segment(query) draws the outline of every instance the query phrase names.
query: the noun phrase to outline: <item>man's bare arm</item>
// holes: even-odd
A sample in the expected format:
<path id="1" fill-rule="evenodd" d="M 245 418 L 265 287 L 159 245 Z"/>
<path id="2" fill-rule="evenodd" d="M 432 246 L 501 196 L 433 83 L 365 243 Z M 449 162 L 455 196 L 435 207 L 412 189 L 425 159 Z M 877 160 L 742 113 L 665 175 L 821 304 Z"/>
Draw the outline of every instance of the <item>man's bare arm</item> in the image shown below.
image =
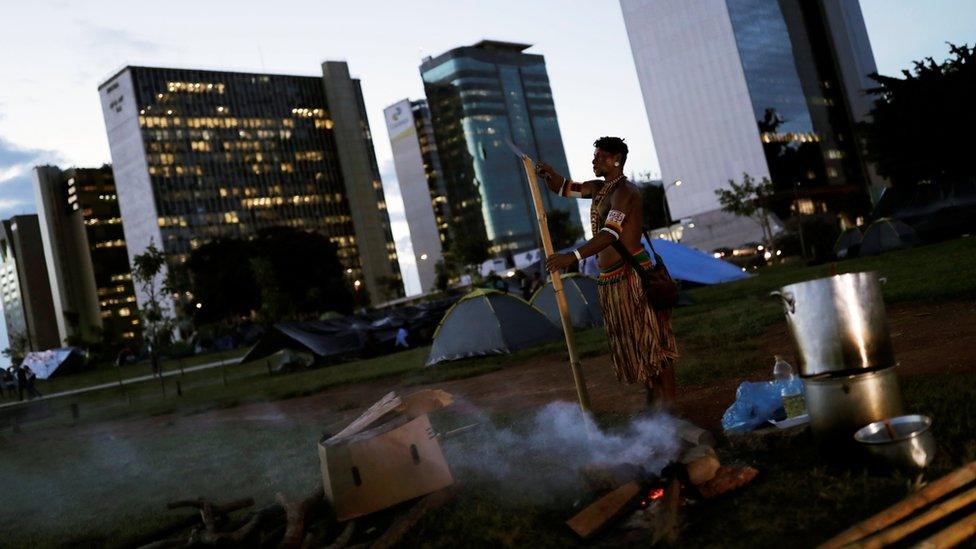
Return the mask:
<path id="1" fill-rule="evenodd" d="M 536 168 L 537 174 L 544 180 L 549 190 L 562 196 L 574 198 L 590 198 L 595 195 L 602 181 L 600 180 L 592 180 L 584 182 L 573 182 L 560 174 L 550 166 L 543 162 L 536 162 Z"/>
<path id="2" fill-rule="evenodd" d="M 553 254 L 547 258 L 547 267 L 549 271 L 563 270 L 575 261 L 581 259 L 598 254 L 613 243 L 621 238 L 623 231 L 623 226 L 627 221 L 627 212 L 632 212 L 638 196 L 625 186 L 613 192 L 611 199 L 611 209 L 603 227 L 589 240 L 577 249 L 578 259 L 575 253 L 567 254 Z"/>

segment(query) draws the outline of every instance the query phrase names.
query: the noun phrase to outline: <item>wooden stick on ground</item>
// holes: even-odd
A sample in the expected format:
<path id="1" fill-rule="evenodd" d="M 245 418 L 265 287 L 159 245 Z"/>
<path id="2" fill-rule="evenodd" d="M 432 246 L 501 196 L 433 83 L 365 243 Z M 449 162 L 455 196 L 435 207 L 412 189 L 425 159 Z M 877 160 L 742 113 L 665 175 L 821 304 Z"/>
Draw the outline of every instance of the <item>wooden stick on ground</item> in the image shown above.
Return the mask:
<path id="1" fill-rule="evenodd" d="M 976 534 L 976 513 L 972 513 L 956 522 L 947 528 L 935 534 L 919 543 L 915 547 L 921 549 L 944 549 L 953 547 Z"/>
<path id="2" fill-rule="evenodd" d="M 906 522 L 882 531 L 875 535 L 863 540 L 857 544 L 872 549 L 883 547 L 896 542 L 930 524 L 945 517 L 954 512 L 967 506 L 976 500 L 976 486 L 962 493 L 935 505 L 928 511 L 917 516 Z"/>
<path id="3" fill-rule="evenodd" d="M 293 548 L 298 548 L 302 546 L 305 535 L 306 522 L 310 509 L 324 497 L 324 488 L 320 485 L 313 494 L 302 501 L 294 502 L 289 502 L 283 493 L 276 493 L 276 500 L 285 509 L 286 517 L 286 529 L 280 547 Z"/>
<path id="4" fill-rule="evenodd" d="M 972 462 L 933 482 L 919 491 L 889 508 L 844 531 L 821 545 L 821 549 L 830 549 L 842 547 L 853 543 L 865 537 L 873 534 L 891 525 L 918 510 L 934 502 L 949 493 L 971 482 L 976 479 L 976 462 Z"/>
<path id="5" fill-rule="evenodd" d="M 589 398 L 579 358 L 577 353 L 574 334 L 567 301 L 563 289 L 561 273 L 554 273 L 551 277 L 554 292 L 569 354 L 571 368 L 581 409 L 585 412 L 589 412 L 590 406 Z M 528 181 L 534 204 L 545 256 L 548 257 L 554 253 L 545 212 L 533 162 L 528 156 L 522 154 L 521 158 Z"/>

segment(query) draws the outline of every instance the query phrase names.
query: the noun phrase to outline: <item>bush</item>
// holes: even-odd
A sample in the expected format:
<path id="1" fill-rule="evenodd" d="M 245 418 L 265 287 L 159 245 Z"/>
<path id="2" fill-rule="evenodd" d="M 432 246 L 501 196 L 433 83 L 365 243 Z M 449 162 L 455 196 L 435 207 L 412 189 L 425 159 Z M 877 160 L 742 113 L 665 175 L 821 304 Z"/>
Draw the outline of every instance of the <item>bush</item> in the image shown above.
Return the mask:
<path id="1" fill-rule="evenodd" d="M 185 341 L 175 341 L 169 345 L 166 351 L 166 355 L 172 358 L 186 358 L 194 355 L 194 349 L 192 345 Z"/>

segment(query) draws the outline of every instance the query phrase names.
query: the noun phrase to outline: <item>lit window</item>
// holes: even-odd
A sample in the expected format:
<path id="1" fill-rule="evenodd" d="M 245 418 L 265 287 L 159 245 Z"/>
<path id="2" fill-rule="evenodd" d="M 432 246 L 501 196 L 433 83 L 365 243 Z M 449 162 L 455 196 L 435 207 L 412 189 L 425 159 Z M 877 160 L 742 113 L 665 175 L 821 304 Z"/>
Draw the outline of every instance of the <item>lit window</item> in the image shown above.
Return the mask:
<path id="1" fill-rule="evenodd" d="M 129 308 L 123 307 L 118 310 L 118 315 L 121 317 L 127 317 L 131 315 L 131 312 Z"/>

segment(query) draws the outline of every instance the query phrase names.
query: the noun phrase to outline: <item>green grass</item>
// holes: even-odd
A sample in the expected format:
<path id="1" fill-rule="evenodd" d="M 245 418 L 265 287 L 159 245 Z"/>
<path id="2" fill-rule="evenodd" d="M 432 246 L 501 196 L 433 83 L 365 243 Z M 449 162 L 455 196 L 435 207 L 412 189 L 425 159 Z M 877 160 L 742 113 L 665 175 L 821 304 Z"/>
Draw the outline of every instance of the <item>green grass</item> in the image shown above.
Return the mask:
<path id="1" fill-rule="evenodd" d="M 306 493 L 320 478 L 314 444 L 324 426 L 274 422 L 256 429 L 220 424 L 195 433 L 183 430 L 178 416 L 317 393 L 329 387 L 398 376 L 401 383 L 416 385 L 479 375 L 541 357 L 566 355 L 562 341 L 513 354 L 460 361 L 435 368 L 423 368 L 429 347 L 296 373 L 269 375 L 262 361 L 180 375 L 184 396 L 175 397 L 175 378 L 168 379 L 165 399 L 157 380 L 68 398 L 28 404 L 29 410 L 49 412 L 50 417 L 23 425 L 24 435 L 0 429 L 0 544 L 15 546 L 84 542 L 96 545 L 149 530 L 175 515 L 162 510 L 167 500 L 200 496 L 223 500 L 253 495 L 260 504 L 271 501 L 275 490 Z M 811 545 L 906 495 L 906 479 L 827 467 L 817 459 L 807 439 L 780 442 L 764 450 L 723 449 L 724 461 L 754 464 L 762 475 L 742 494 L 689 510 L 682 543 L 690 546 L 709 545 L 775 546 L 787 539 L 798 545 Z M 760 354 L 761 334 L 783 318 L 780 306 L 766 294 L 789 283 L 825 276 L 828 268 L 790 265 L 768 269 L 746 281 L 692 290 L 696 305 L 676 311 L 675 326 L 684 353 L 677 373 L 681 386 L 737 378 L 766 367 L 767 358 Z M 426 517 L 407 544 L 444 547 L 470 544 L 564 546 L 576 544 L 562 523 L 575 512 L 574 503 L 590 497 L 573 484 L 539 495 L 520 483 L 476 476 L 463 478 L 463 494 L 453 503 Z M 976 238 L 957 241 L 836 264 L 839 272 L 874 270 L 889 279 L 884 291 L 887 303 L 976 298 Z M 907 409 L 932 415 L 940 448 L 933 475 L 976 458 L 976 375 L 913 377 L 903 381 Z M 151 432 L 125 433 L 105 420 L 166 414 L 177 413 L 177 418 Z M 576 333 L 579 355 L 590 358 L 606 351 L 601 328 Z M 78 403 L 81 423 L 98 423 L 85 440 L 60 427 L 72 423 L 69 404 Z M 63 378 L 63 389 L 115 378 L 99 371 Z M 492 413 L 494 423 L 517 428 L 528 420 L 525 411 Z M 600 418 L 607 425 L 626 423 L 619 413 Z M 336 403 L 339 409 L 349 409 L 349 403 Z"/>
<path id="2" fill-rule="evenodd" d="M 98 364 L 77 373 L 68 375 L 56 376 L 48 380 L 39 380 L 36 385 L 40 391 L 45 394 L 66 391 L 100 384 L 118 382 L 120 370 L 113 364 Z M 164 372 L 177 372 L 184 368 L 217 361 L 238 359 L 246 353 L 246 349 L 231 350 L 202 354 L 180 359 L 166 359 L 162 361 L 161 367 Z M 152 373 L 148 361 L 142 361 L 137 363 L 123 366 L 121 372 L 123 380 L 141 377 Z"/>

